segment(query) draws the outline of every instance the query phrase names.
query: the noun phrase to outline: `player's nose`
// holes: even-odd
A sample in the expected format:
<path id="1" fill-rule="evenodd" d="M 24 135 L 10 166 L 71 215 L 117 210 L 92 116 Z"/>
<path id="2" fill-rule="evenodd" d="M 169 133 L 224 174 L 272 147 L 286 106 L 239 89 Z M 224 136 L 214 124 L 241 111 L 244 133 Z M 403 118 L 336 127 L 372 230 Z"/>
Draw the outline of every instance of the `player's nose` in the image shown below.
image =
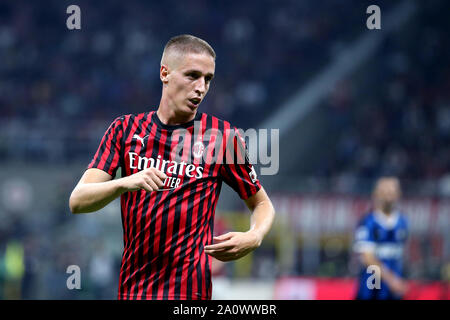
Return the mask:
<path id="1" fill-rule="evenodd" d="M 196 84 L 195 89 L 196 93 L 201 95 L 202 97 L 205 94 L 206 90 L 206 83 L 205 79 L 201 78 L 196 82 Z"/>

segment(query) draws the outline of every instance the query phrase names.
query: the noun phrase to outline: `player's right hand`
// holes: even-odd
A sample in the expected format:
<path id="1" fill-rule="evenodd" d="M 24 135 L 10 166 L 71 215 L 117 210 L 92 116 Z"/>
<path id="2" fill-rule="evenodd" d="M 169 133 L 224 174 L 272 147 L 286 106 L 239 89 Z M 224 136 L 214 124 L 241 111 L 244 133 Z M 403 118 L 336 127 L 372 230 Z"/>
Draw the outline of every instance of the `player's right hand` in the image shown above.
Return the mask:
<path id="1" fill-rule="evenodd" d="M 146 192 L 151 192 L 159 189 L 164 186 L 164 182 L 167 177 L 163 172 L 155 168 L 149 168 L 138 172 L 134 174 L 123 178 L 122 184 L 123 188 L 127 191 L 134 191 L 142 189 L 148 191 Z"/>
<path id="2" fill-rule="evenodd" d="M 397 295 L 400 296 L 400 297 L 405 295 L 408 289 L 408 285 L 406 281 L 398 277 L 397 277 L 393 279 L 392 283 L 390 283 L 391 290 Z"/>

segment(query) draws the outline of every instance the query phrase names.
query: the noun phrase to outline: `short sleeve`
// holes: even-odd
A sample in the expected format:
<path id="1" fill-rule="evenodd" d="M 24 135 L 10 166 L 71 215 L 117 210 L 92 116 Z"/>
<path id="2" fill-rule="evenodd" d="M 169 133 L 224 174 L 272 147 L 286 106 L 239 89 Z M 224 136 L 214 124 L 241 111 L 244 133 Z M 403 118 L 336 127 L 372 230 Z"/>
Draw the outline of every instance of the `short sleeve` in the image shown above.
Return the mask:
<path id="1" fill-rule="evenodd" d="M 361 221 L 355 231 L 354 238 L 354 243 L 353 247 L 354 251 L 358 253 L 367 252 L 375 252 L 376 244 L 374 236 L 373 224 L 369 223 L 369 219 L 365 219 Z"/>
<path id="2" fill-rule="evenodd" d="M 104 171 L 111 175 L 114 178 L 117 170 L 120 165 L 121 144 L 121 140 L 123 135 L 123 117 L 118 117 L 112 122 L 106 131 L 94 156 L 87 169 L 96 168 Z"/>
<path id="3" fill-rule="evenodd" d="M 261 186 L 254 167 L 250 162 L 248 156 L 248 152 L 246 148 L 244 139 L 241 136 L 236 128 L 233 128 L 227 136 L 226 140 L 223 163 L 221 167 L 220 174 L 223 180 L 224 181 L 237 192 L 241 199 L 245 200 L 258 192 L 261 188 Z"/>
<path id="4" fill-rule="evenodd" d="M 409 235 L 409 226 L 407 218 L 406 220 L 406 215 L 405 217 L 403 214 L 402 219 L 404 225 L 404 229 L 405 235 L 403 240 L 405 243 L 407 239 L 408 241 Z"/>

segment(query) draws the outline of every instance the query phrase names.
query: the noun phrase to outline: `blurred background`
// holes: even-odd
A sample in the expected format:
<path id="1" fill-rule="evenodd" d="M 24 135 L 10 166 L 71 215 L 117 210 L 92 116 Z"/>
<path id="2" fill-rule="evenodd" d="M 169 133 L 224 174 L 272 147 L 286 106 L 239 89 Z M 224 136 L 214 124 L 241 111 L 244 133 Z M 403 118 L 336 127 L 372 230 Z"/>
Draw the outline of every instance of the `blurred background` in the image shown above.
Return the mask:
<path id="1" fill-rule="evenodd" d="M 173 35 L 189 33 L 207 40 L 217 52 L 216 77 L 200 110 L 229 121 L 239 128 L 279 128 L 280 163 L 278 175 L 258 176 L 272 199 L 277 213 L 274 226 L 260 248 L 241 260 L 224 264 L 214 262 L 213 295 L 214 299 L 351 299 L 356 289 L 357 261 L 352 252 L 353 233 L 358 221 L 370 206 L 370 193 L 376 177 L 393 174 L 401 179 L 404 196 L 400 205 L 410 221 L 410 235 L 406 249 L 406 275 L 412 284 L 407 299 L 450 299 L 450 36 L 449 2 L 444 0 L 416 1 L 261 0 L 257 1 L 111 1 L 99 3 L 91 1 L 41 1 L 5 0 L 0 5 L 0 299 L 116 299 L 120 264 L 123 246 L 119 202 L 115 201 L 99 212 L 83 215 L 71 215 L 68 206 L 69 196 L 94 154 L 107 127 L 118 115 L 156 110 L 160 99 L 159 63 L 164 45 Z M 242 201 L 230 188 L 224 186 L 216 212 L 215 233 L 247 230 L 250 216 Z M 66 8 L 73 3 L 81 8 L 81 30 L 68 30 Z M 381 8 L 381 30 L 368 30 L 366 8 L 374 3 Z M 68 265 L 78 265 L 81 270 L 81 290 L 67 290 Z"/>

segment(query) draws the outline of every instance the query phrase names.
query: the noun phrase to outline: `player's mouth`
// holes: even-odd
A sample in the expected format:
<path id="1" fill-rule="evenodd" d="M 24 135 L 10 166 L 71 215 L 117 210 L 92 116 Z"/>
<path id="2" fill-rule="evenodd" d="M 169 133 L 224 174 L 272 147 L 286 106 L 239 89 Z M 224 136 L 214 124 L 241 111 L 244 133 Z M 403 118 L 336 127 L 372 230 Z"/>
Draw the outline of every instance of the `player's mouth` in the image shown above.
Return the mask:
<path id="1" fill-rule="evenodd" d="M 199 105 L 201 101 L 201 99 L 199 98 L 190 98 L 192 99 L 188 99 L 188 104 L 190 108 L 197 108 Z"/>

